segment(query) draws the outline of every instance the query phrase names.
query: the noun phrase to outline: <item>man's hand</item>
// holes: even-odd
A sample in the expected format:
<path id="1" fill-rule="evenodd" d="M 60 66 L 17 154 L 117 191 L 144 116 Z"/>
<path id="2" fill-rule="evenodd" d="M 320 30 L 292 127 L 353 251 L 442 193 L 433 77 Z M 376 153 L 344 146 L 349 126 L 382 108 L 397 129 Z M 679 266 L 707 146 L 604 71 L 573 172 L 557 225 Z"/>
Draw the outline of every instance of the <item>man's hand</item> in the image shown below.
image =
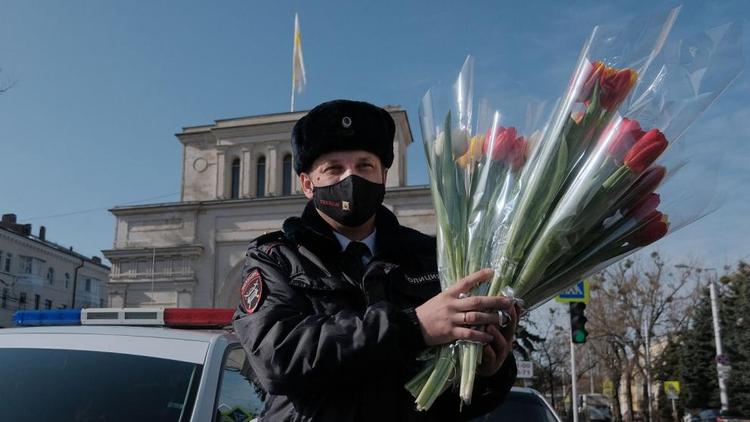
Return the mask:
<path id="1" fill-rule="evenodd" d="M 467 293 L 474 287 L 483 282 L 489 281 L 493 275 L 493 271 L 489 269 L 484 269 L 468 276 L 415 309 L 425 343 L 430 346 L 449 343 L 455 340 L 464 340 L 485 343 L 492 343 L 499 342 L 491 332 L 481 331 L 481 326 L 499 326 L 500 320 L 497 311 L 502 310 L 511 314 L 515 321 L 515 313 L 512 301 L 504 297 L 488 297 L 482 296 L 460 297 L 462 293 Z M 497 351 L 501 351 L 508 347 L 498 347 Z M 502 357 L 501 364 L 507 355 L 507 351 Z M 510 331 L 510 337 L 515 330 Z"/>
<path id="2" fill-rule="evenodd" d="M 511 306 L 510 309 L 504 309 L 510 316 L 510 321 L 504 328 L 497 325 L 488 325 L 485 330 L 493 336 L 493 341 L 484 346 L 482 360 L 477 369 L 478 374 L 486 377 L 494 375 L 500 368 L 511 351 L 514 338 L 518 322 L 519 311 L 516 306 Z"/>

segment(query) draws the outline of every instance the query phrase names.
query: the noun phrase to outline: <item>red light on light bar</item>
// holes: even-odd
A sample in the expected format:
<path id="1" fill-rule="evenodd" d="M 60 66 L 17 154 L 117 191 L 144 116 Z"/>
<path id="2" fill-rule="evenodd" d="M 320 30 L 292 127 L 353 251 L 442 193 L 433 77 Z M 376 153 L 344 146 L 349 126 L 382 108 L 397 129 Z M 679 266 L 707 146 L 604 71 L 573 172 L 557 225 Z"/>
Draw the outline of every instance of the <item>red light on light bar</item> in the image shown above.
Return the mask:
<path id="1" fill-rule="evenodd" d="M 173 327 L 213 327 L 220 328 L 226 326 L 231 325 L 234 313 L 234 309 L 214 308 L 168 308 L 164 310 L 164 322 L 166 326 Z"/>

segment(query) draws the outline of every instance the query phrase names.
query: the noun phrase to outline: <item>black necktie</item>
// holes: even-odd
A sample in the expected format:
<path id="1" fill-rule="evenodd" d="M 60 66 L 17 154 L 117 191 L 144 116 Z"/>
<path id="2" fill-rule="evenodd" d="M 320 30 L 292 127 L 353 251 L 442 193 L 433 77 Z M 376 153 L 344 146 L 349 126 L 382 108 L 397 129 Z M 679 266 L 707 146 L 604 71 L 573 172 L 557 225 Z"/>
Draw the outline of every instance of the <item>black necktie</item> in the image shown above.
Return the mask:
<path id="1" fill-rule="evenodd" d="M 360 283 L 364 274 L 364 269 L 363 258 L 370 255 L 370 250 L 363 242 L 351 241 L 342 254 L 342 261 L 341 263 L 343 272 L 353 281 L 358 284 Z"/>

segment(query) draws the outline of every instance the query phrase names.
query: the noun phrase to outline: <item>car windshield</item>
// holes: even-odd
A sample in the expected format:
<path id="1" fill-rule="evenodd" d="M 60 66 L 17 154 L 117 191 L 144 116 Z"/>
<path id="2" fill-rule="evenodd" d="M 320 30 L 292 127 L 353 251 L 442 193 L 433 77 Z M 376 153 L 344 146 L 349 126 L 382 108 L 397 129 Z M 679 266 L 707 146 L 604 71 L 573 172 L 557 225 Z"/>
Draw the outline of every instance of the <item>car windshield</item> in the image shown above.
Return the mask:
<path id="1" fill-rule="evenodd" d="M 508 421 L 521 420 L 531 422 L 556 422 L 557 420 L 541 399 L 532 394 L 522 393 L 511 391 L 503 403 L 493 411 L 481 417 L 474 420 L 473 422 L 482 422 Z"/>
<path id="2" fill-rule="evenodd" d="M 189 419 L 202 365 L 172 360 L 115 353 L 71 350 L 17 348 L 19 349 L 0 349 L 0 377 L 3 381 L 0 385 L 0 421 L 38 420 L 84 422 L 171 421 L 177 422 Z"/>

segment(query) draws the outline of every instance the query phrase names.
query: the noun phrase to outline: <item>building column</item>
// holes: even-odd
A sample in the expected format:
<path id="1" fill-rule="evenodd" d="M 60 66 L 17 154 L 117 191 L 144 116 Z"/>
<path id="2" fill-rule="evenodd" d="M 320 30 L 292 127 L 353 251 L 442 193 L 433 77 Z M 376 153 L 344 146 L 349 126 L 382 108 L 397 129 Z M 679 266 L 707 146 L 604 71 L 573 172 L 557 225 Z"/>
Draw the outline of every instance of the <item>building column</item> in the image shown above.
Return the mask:
<path id="1" fill-rule="evenodd" d="M 396 134 L 394 138 L 394 160 L 388 172 L 386 183 L 386 187 L 397 187 L 406 186 L 406 159 L 399 127 L 397 125 Z"/>
<path id="2" fill-rule="evenodd" d="M 216 174 L 217 182 L 216 189 L 217 195 L 217 199 L 226 199 L 226 186 L 225 155 L 225 151 L 218 151 L 217 154 L 217 176 Z"/>
<path id="3" fill-rule="evenodd" d="M 192 291 L 189 289 L 182 288 L 177 290 L 176 306 L 179 308 L 188 308 L 192 307 Z"/>
<path id="4" fill-rule="evenodd" d="M 252 176 L 251 171 L 252 167 L 250 150 L 247 148 L 243 148 L 242 153 L 240 172 L 241 172 L 241 190 L 240 197 L 247 198 L 251 196 L 251 187 L 252 187 L 254 178 Z"/>
<path id="5" fill-rule="evenodd" d="M 266 162 L 266 190 L 267 196 L 279 196 L 280 192 L 279 193 L 278 173 L 278 162 L 277 146 L 269 146 Z"/>
<path id="6" fill-rule="evenodd" d="M 125 292 L 118 289 L 119 290 L 110 290 L 108 297 L 108 307 L 116 308 L 120 308 L 125 307 Z"/>

